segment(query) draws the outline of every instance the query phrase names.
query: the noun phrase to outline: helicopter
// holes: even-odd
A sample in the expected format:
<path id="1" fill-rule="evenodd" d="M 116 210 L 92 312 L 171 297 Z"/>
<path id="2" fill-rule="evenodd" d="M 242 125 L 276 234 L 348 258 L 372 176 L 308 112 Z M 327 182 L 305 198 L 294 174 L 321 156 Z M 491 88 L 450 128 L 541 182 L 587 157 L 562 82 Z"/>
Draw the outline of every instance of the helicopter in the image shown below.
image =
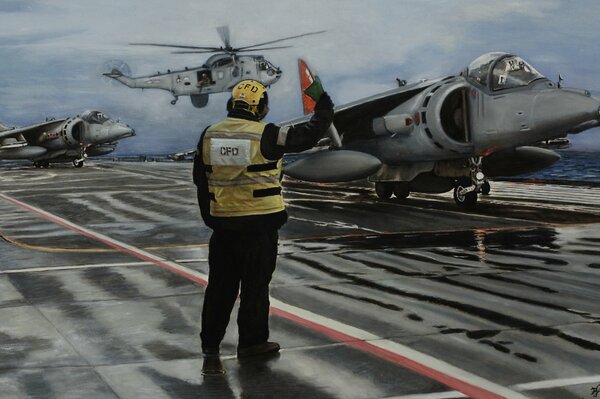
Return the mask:
<path id="1" fill-rule="evenodd" d="M 131 43 L 129 45 L 163 47 L 181 49 L 171 53 L 178 54 L 193 54 L 216 53 L 207 59 L 202 66 L 173 71 L 169 70 L 165 73 L 139 77 L 131 77 L 122 72 L 121 68 L 115 66 L 109 73 L 103 73 L 104 76 L 114 79 L 131 88 L 152 89 L 160 89 L 170 91 L 174 97 L 170 104 L 175 105 L 180 96 L 190 96 L 193 107 L 202 108 L 207 105 L 210 94 L 230 91 L 241 80 L 251 79 L 259 81 L 267 87 L 278 81 L 281 76 L 282 71 L 267 60 L 261 55 L 239 55 L 247 52 L 288 48 L 293 46 L 280 46 L 262 47 L 271 44 L 306 36 L 320 34 L 326 31 L 310 32 L 246 46 L 234 48 L 231 44 L 229 26 L 221 26 L 216 29 L 225 46 L 196 46 L 154 43 Z"/>

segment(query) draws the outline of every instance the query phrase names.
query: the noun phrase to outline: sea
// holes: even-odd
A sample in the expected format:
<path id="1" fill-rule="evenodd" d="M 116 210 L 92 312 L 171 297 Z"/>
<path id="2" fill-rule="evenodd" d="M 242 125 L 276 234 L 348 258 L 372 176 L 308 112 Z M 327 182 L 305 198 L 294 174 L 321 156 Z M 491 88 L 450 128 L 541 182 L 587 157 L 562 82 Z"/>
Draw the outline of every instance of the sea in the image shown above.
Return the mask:
<path id="1" fill-rule="evenodd" d="M 561 155 L 561 159 L 550 167 L 543 170 L 528 174 L 510 177 L 509 180 L 540 180 L 550 182 L 579 182 L 600 184 L 600 152 L 584 152 L 569 150 L 554 150 Z"/>
<path id="2" fill-rule="evenodd" d="M 561 158 L 552 166 L 543 170 L 528 174 L 521 175 L 502 178 L 495 178 L 492 180 L 506 180 L 517 181 L 536 180 L 545 181 L 553 183 L 569 183 L 600 184 L 600 151 L 594 152 L 577 151 L 568 149 L 554 150 L 560 154 Z M 155 162 L 173 162 L 167 154 L 133 154 L 129 155 L 117 155 L 92 158 L 95 160 L 102 161 Z M 31 165 L 31 161 L 3 161 L 0 165 L 23 164 Z M 296 160 L 299 156 L 295 155 L 288 156 L 284 157 L 284 164 L 290 163 Z M 190 162 L 192 157 L 185 157 L 180 160 Z"/>
<path id="3" fill-rule="evenodd" d="M 560 154 L 561 158 L 554 164 L 550 167 L 533 173 L 507 177 L 494 178 L 491 180 L 502 180 L 519 181 L 536 180 L 545 181 L 551 183 L 570 183 L 579 182 L 589 184 L 600 184 L 600 151 L 595 152 L 591 152 L 578 151 L 570 149 L 554 149 L 552 150 Z M 297 160 L 301 156 L 295 155 L 284 156 L 284 165 Z"/>

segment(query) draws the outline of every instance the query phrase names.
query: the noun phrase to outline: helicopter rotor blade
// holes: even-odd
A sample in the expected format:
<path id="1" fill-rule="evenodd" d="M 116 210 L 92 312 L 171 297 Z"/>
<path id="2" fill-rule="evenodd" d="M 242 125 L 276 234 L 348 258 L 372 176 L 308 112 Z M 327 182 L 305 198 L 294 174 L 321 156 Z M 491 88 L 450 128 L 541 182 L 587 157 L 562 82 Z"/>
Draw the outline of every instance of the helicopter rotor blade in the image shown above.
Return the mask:
<path id="1" fill-rule="evenodd" d="M 245 50 L 249 48 L 252 48 L 275 43 L 283 41 L 292 39 L 311 35 L 320 34 L 326 32 L 326 30 L 311 32 L 310 32 L 302 34 L 278 39 L 258 44 L 257 44 L 241 47 L 234 49 L 236 51 Z"/>
<path id="2" fill-rule="evenodd" d="M 194 54 L 223 53 L 230 53 L 232 52 L 225 50 L 227 49 L 220 48 L 216 48 L 218 49 L 210 50 L 197 50 L 177 51 L 172 51 L 171 54 Z"/>
<path id="3" fill-rule="evenodd" d="M 129 43 L 130 45 L 141 46 L 145 46 L 166 47 L 175 48 L 192 49 L 203 50 L 220 51 L 224 48 L 216 47 L 193 46 L 183 45 L 166 44 L 152 43 Z"/>
<path id="4" fill-rule="evenodd" d="M 225 25 L 226 26 L 221 26 L 216 28 L 219 35 L 224 44 L 226 49 L 231 49 L 230 40 L 230 33 L 229 26 Z"/>
<path id="5" fill-rule="evenodd" d="M 276 46 L 274 47 L 254 48 L 249 48 L 242 50 L 236 50 L 236 53 L 249 52 L 267 50 L 272 50 L 279 49 L 290 48 L 294 46 Z"/>

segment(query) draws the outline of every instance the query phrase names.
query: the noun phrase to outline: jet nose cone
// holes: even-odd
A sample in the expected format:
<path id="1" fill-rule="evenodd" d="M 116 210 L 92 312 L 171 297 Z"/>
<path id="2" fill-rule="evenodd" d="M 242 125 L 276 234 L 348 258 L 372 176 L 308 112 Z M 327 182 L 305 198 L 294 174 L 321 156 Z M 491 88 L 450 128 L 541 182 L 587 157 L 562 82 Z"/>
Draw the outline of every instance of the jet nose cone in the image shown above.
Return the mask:
<path id="1" fill-rule="evenodd" d="M 533 113 L 534 117 L 534 125 L 537 130 L 550 132 L 559 130 L 563 133 L 576 133 L 597 126 L 600 121 L 600 115 L 599 110 L 600 104 L 599 100 L 589 95 L 588 91 L 573 89 L 560 89 L 541 93 L 535 98 Z"/>
<path id="2" fill-rule="evenodd" d="M 135 130 L 130 127 L 124 124 L 115 124 L 114 126 L 110 127 L 109 131 L 109 135 L 110 135 L 112 139 L 120 139 L 133 136 L 135 135 Z"/>

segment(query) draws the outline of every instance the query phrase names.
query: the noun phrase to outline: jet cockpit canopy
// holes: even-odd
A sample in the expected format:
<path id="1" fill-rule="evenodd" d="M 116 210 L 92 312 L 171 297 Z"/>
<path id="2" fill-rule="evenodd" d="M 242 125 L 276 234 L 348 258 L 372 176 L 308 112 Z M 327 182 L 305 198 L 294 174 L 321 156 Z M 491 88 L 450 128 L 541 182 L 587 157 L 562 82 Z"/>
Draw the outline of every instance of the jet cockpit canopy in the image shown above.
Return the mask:
<path id="1" fill-rule="evenodd" d="M 526 86 L 534 80 L 545 78 L 538 71 L 520 57 L 511 54 L 500 52 L 490 52 L 482 55 L 476 59 L 467 67 L 465 75 L 471 80 L 478 84 L 486 87 L 493 91 L 497 91 L 512 88 Z"/>
<path id="2" fill-rule="evenodd" d="M 88 110 L 88 111 L 83 112 L 80 116 L 81 119 L 91 124 L 102 124 L 105 122 L 110 120 L 110 118 L 105 114 L 99 111 L 92 110 Z"/>

